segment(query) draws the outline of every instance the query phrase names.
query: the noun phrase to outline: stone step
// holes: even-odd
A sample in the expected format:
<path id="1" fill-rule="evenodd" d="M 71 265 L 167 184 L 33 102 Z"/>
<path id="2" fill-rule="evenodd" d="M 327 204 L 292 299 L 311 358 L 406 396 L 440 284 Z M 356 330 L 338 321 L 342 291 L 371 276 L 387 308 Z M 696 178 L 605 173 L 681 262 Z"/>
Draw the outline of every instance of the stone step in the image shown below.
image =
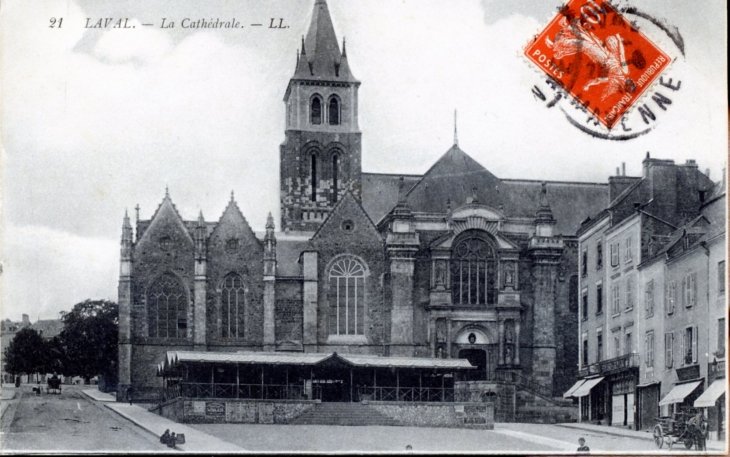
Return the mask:
<path id="1" fill-rule="evenodd" d="M 290 423 L 297 425 L 336 425 L 355 426 L 378 425 L 386 426 L 397 425 L 394 421 L 368 406 L 357 403 L 320 403 L 311 408 L 295 419 Z"/>

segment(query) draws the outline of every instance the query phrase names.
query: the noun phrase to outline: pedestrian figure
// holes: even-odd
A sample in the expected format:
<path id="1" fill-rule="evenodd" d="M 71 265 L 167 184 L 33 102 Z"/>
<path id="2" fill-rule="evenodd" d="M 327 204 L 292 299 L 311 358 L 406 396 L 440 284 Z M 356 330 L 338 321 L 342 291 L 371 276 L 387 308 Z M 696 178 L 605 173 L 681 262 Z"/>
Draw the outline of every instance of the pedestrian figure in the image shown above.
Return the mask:
<path id="1" fill-rule="evenodd" d="M 579 442 L 579 446 L 577 450 L 578 453 L 589 453 L 590 451 L 589 447 L 585 445 L 585 439 L 581 436 L 578 441 Z"/>
<path id="2" fill-rule="evenodd" d="M 406 446 L 406 451 L 410 452 L 411 450 L 412 452 L 412 447 L 410 444 Z"/>
<path id="3" fill-rule="evenodd" d="M 132 386 L 129 386 L 126 392 L 127 398 L 128 402 L 129 400 L 129 405 L 132 405 L 133 403 L 133 390 Z"/>
<path id="4" fill-rule="evenodd" d="M 168 440 L 167 445 L 170 448 L 174 448 L 176 443 L 176 436 L 175 432 L 172 432 Z"/>
<path id="5" fill-rule="evenodd" d="M 160 443 L 167 445 L 169 441 L 170 437 L 170 430 L 168 429 L 166 429 L 162 436 L 160 438 Z"/>

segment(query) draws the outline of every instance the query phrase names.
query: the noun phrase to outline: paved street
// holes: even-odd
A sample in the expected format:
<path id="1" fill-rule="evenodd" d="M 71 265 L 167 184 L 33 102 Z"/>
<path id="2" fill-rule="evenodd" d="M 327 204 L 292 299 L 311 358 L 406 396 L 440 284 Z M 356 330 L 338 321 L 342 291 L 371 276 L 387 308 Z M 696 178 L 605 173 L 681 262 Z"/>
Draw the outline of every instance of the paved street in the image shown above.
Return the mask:
<path id="1" fill-rule="evenodd" d="M 409 443 L 415 453 L 440 451 L 453 452 L 486 452 L 495 453 L 511 451 L 525 453 L 559 452 L 574 453 L 578 446 L 578 437 L 583 436 L 593 452 L 604 450 L 631 452 L 657 451 L 652 441 L 619 437 L 570 429 L 553 425 L 533 424 L 497 424 L 494 431 L 455 429 L 408 427 L 343 427 L 304 425 L 293 426 L 279 425 L 212 425 L 197 424 L 190 426 L 252 451 L 285 451 L 335 452 L 340 451 L 391 452 L 404 451 Z M 666 449 L 660 454 L 668 454 Z"/>
<path id="2" fill-rule="evenodd" d="M 201 447 L 210 447 L 209 451 L 215 452 L 217 447 L 238 448 L 253 452 L 262 451 L 336 452 L 340 451 L 387 452 L 405 451 L 407 445 L 411 445 L 414 452 L 474 452 L 497 453 L 512 452 L 532 454 L 549 452 L 571 454 L 576 452 L 578 437 L 584 437 L 593 454 L 610 452 L 668 454 L 682 455 L 687 451 L 681 446 L 671 452 L 667 449 L 658 450 L 650 439 L 615 436 L 596 431 L 574 429 L 557 425 L 535 424 L 497 424 L 493 431 L 477 430 L 409 427 L 356 427 L 301 425 L 296 426 L 224 424 L 220 425 L 188 424 L 190 437 Z M 6 402 L 7 410 L 2 417 L 2 452 L 33 451 L 85 451 L 164 452 L 170 450 L 158 442 L 157 437 L 107 408 L 105 402 L 91 400 L 80 392 L 80 387 L 64 387 L 64 394 L 36 396 L 30 392 L 30 386 L 23 386 L 22 391 Z M 135 405 L 115 404 L 117 408 L 127 409 L 128 417 L 136 418 L 148 430 L 161 430 L 170 426 L 168 421 Z M 189 448 L 182 451 L 194 451 L 195 443 Z"/>
<path id="3" fill-rule="evenodd" d="M 24 451 L 137 451 L 163 451 L 168 449 L 158 442 L 157 438 L 97 403 L 89 400 L 79 392 L 79 388 L 75 386 L 65 386 L 62 395 L 45 395 L 37 396 L 31 392 L 30 386 L 24 386 L 10 403 L 2 419 L 2 435 L 0 439 L 3 452 Z"/>

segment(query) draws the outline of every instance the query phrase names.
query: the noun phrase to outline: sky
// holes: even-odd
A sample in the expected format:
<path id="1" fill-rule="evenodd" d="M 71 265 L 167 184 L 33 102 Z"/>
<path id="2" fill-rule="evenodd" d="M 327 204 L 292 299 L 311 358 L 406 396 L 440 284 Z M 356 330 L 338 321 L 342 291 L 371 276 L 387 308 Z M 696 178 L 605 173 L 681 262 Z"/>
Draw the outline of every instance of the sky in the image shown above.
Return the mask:
<path id="1" fill-rule="evenodd" d="M 125 209 L 134 220 L 134 208 L 139 203 L 141 219 L 149 219 L 164 196 L 166 185 L 182 217 L 193 220 L 201 209 L 208 221 L 220 218 L 232 192 L 253 230 L 262 230 L 269 210 L 278 221 L 279 146 L 284 138 L 284 91 L 294 71 L 297 50 L 310 22 L 313 0 L 170 1 L 6 0 L 0 5 L 0 105 L 2 209 L 0 299 L 2 318 L 18 319 L 26 312 L 32 320 L 58 317 L 58 313 L 87 298 L 116 300 L 121 226 Z M 648 134 L 625 142 L 596 139 L 571 126 L 558 108 L 549 109 L 531 93 L 534 85 L 545 88 L 543 77 L 519 53 L 550 19 L 562 2 L 525 0 L 328 0 L 329 8 L 339 40 L 346 36 L 348 60 L 355 76 L 362 82 L 359 93 L 363 172 L 422 174 L 453 144 L 454 110 L 458 110 L 459 147 L 500 178 L 604 182 L 624 161 L 628 175 L 640 175 L 645 152 L 682 163 L 692 158 L 717 181 L 727 161 L 726 14 L 724 1 L 642 0 L 616 2 L 617 6 L 632 6 L 678 29 L 685 43 L 684 56 L 657 25 L 635 16 L 637 26 L 675 60 L 664 76 L 683 82 L 678 92 L 663 90 L 673 101 Z M 245 25 L 243 29 L 182 29 L 181 19 L 235 18 Z M 88 29 L 85 23 L 105 18 L 127 18 L 132 29 Z M 268 23 L 274 17 L 290 27 L 282 29 L 250 28 L 247 23 Z M 160 29 L 162 18 L 176 23 L 174 29 Z M 50 18 L 64 18 L 61 27 L 50 28 Z"/>

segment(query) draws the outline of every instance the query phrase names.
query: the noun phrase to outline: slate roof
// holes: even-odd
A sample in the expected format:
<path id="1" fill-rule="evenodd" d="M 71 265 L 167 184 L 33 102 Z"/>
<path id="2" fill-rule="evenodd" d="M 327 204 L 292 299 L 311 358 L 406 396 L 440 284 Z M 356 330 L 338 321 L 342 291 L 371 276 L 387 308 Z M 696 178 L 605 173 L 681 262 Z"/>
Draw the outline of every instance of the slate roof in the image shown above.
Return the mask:
<path id="1" fill-rule="evenodd" d="M 446 369 L 454 370 L 475 368 L 465 359 L 450 359 L 407 357 L 386 357 L 363 355 L 328 353 L 314 353 L 250 352 L 244 351 L 234 352 L 168 351 L 164 364 L 164 369 L 183 362 L 198 363 L 216 363 L 225 364 L 242 363 L 280 365 L 316 365 L 330 358 L 336 358 L 350 365 L 363 367 Z"/>
<path id="2" fill-rule="evenodd" d="M 42 332 L 41 336 L 45 339 L 54 338 L 52 337 L 59 336 L 64 327 L 63 321 L 59 319 L 49 319 L 47 320 L 39 320 L 32 324 L 30 328 L 37 331 L 38 333 Z"/>
<path id="3" fill-rule="evenodd" d="M 541 181 L 533 180 L 499 179 L 454 144 L 423 176 L 405 175 L 406 188 L 410 188 L 406 198 L 412 212 L 435 213 L 447 213 L 447 200 L 451 199 L 451 208 L 455 209 L 465 204 L 468 197 L 473 197 L 475 187 L 478 203 L 489 205 L 510 217 L 534 218 L 540 205 Z M 566 235 L 574 235 L 587 216 L 596 214 L 608 205 L 608 184 L 546 181 L 548 203 L 557 222 L 556 233 Z M 362 173 L 362 198 L 363 206 L 373 220 L 379 221 L 397 204 L 399 175 L 376 174 Z"/>
<path id="4" fill-rule="evenodd" d="M 362 201 L 362 206 L 373 221 L 377 223 L 397 204 L 398 198 L 400 176 L 404 177 L 405 188 L 406 192 L 422 178 L 422 175 L 405 175 L 372 173 L 361 173 L 362 193 L 361 192 Z"/>
<path id="5" fill-rule="evenodd" d="M 346 53 L 341 53 L 328 8 L 327 2 L 323 0 L 317 0 L 314 6 L 311 23 L 304 42 L 295 73 L 294 79 L 352 82 L 358 82 L 351 72 L 347 62 Z"/>
<path id="6" fill-rule="evenodd" d="M 546 181 L 548 203 L 556 220 L 555 233 L 565 235 L 575 235 L 583 219 L 589 215 L 598 214 L 608 203 L 608 184 Z M 503 211 L 507 217 L 534 217 L 538 208 L 541 189 L 541 181 L 521 180 L 507 180 L 502 180 L 501 193 L 503 205 Z"/>

